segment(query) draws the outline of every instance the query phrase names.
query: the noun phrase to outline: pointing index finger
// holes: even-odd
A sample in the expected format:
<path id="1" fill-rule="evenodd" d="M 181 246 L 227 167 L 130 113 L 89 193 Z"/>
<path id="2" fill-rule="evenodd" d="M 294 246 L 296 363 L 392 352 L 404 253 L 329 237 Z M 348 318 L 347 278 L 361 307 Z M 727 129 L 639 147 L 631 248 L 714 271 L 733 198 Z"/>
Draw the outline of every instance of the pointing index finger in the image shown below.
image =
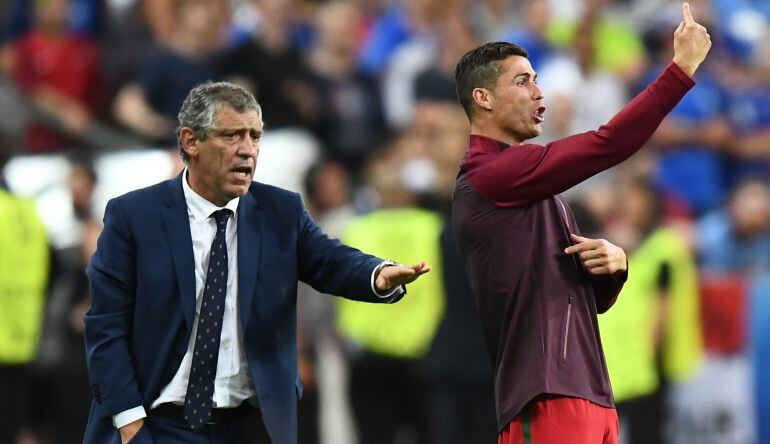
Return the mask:
<path id="1" fill-rule="evenodd" d="M 569 254 L 578 253 L 591 250 L 597 247 L 595 240 L 588 239 L 588 240 L 583 242 L 577 243 L 566 248 L 565 247 L 564 253 Z"/>
<path id="2" fill-rule="evenodd" d="M 594 240 L 594 239 L 589 238 L 585 237 L 572 233 L 571 232 L 570 237 L 570 238 L 573 242 L 580 243 L 586 242 Z"/>
<path id="3" fill-rule="evenodd" d="M 683 15 L 685 23 L 686 24 L 694 24 L 695 22 L 690 9 L 689 3 L 685 2 L 684 4 L 683 2 Z"/>

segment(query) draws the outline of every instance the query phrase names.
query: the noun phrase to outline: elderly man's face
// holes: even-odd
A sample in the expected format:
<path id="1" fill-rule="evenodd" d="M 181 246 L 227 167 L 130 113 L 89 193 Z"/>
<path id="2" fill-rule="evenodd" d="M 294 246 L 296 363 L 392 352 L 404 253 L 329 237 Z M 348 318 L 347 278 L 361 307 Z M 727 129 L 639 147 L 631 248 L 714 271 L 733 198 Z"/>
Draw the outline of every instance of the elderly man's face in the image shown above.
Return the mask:
<path id="1" fill-rule="evenodd" d="M 206 139 L 202 141 L 192 136 L 188 153 L 190 157 L 189 165 L 190 183 L 194 190 L 211 202 L 219 206 L 223 206 L 232 199 L 246 194 L 253 179 L 259 148 L 259 143 L 262 132 L 261 118 L 255 109 L 240 113 L 229 107 L 224 107 L 216 113 L 214 128 L 210 130 Z"/>

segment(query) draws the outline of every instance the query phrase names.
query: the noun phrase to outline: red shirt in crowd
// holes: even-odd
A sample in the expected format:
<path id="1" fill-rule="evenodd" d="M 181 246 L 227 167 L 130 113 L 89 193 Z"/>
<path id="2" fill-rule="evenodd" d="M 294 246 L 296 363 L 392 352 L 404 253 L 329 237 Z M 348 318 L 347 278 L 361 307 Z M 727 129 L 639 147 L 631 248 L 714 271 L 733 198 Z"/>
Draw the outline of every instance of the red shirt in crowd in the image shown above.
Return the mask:
<path id="1" fill-rule="evenodd" d="M 97 43 L 89 38 L 67 35 L 52 37 L 36 30 L 32 30 L 13 44 L 13 79 L 27 97 L 33 96 L 40 88 L 48 88 L 80 105 L 88 111 L 93 112 L 96 108 L 99 97 L 101 76 L 100 53 Z M 38 124 L 32 123 L 25 134 L 24 143 L 27 152 L 35 153 L 55 151 L 66 147 L 71 141 L 57 132 Z"/>

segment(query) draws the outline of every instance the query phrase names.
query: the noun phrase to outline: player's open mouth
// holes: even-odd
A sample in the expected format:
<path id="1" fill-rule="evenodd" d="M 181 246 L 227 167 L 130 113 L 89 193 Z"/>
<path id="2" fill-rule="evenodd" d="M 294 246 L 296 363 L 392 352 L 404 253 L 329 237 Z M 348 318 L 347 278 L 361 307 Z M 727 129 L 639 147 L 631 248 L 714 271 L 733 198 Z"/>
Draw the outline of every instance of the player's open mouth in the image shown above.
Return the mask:
<path id="1" fill-rule="evenodd" d="M 542 106 L 538 108 L 537 109 L 532 115 L 536 123 L 540 123 L 544 122 L 544 118 L 543 114 L 544 114 L 546 107 Z"/>
<path id="2" fill-rule="evenodd" d="M 247 180 L 251 177 L 252 173 L 252 168 L 247 166 L 239 166 L 241 167 L 236 167 L 231 170 L 232 174 L 238 179 Z"/>

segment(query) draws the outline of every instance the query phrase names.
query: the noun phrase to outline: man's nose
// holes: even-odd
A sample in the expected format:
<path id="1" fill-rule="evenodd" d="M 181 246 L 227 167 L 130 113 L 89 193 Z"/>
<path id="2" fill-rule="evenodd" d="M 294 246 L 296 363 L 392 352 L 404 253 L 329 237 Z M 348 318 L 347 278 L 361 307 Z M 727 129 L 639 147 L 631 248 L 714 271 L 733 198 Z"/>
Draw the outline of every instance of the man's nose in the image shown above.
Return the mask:
<path id="1" fill-rule="evenodd" d="M 543 92 L 542 91 L 536 83 L 535 82 L 533 91 L 534 93 L 534 99 L 537 100 L 542 100 L 544 96 Z"/>
<path id="2" fill-rule="evenodd" d="M 255 141 L 250 138 L 251 137 L 247 137 L 239 144 L 239 148 L 237 154 L 242 157 L 254 157 L 258 154 L 259 148 L 259 141 Z"/>

